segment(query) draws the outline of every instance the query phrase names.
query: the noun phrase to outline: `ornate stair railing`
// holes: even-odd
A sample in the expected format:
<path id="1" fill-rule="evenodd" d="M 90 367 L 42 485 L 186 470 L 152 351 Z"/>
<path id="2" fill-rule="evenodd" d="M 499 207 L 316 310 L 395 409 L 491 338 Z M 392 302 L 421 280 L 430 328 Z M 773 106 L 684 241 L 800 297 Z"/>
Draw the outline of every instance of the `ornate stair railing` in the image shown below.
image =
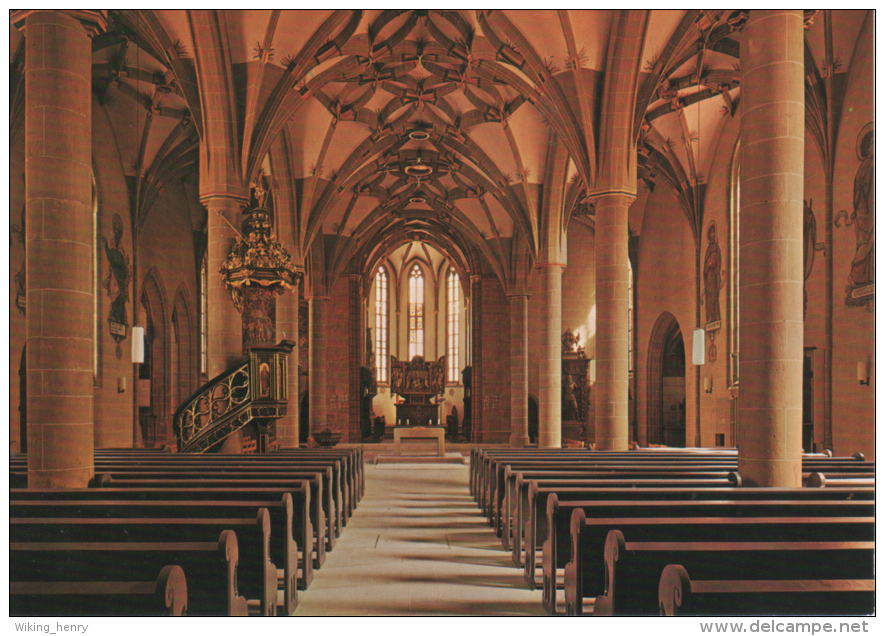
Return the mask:
<path id="1" fill-rule="evenodd" d="M 174 414 L 173 422 L 179 453 L 202 453 L 214 450 L 227 438 L 249 424 L 254 424 L 260 436 L 267 438 L 269 429 L 277 419 L 287 415 L 288 399 L 288 357 L 296 343 L 284 339 L 279 345 L 250 348 L 247 357 L 232 368 L 215 377 L 184 401 Z"/>

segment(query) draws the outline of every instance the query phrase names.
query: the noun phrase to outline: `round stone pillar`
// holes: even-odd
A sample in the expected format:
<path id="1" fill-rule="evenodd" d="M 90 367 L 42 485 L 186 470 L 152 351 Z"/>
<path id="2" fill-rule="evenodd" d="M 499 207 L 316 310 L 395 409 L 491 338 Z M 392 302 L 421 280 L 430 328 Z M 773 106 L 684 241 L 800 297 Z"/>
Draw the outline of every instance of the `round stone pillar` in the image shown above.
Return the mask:
<path id="1" fill-rule="evenodd" d="M 80 22 L 59 11 L 38 11 L 25 17 L 26 51 L 25 80 L 26 251 L 27 403 L 28 487 L 73 488 L 86 487 L 94 472 L 93 367 L 93 343 L 94 299 L 92 282 L 93 232 L 91 182 L 91 41 Z"/>
<path id="2" fill-rule="evenodd" d="M 740 365 L 739 469 L 745 486 L 801 487 L 802 459 L 803 261 L 804 114 L 804 35 L 802 10 L 752 10 L 741 38 L 741 146 L 740 325 L 741 340 Z"/>
<path id="3" fill-rule="evenodd" d="M 310 297 L 309 303 L 309 411 L 310 434 L 324 430 L 327 426 L 327 379 L 326 368 L 328 364 L 325 337 L 327 307 L 329 297 Z"/>
<path id="4" fill-rule="evenodd" d="M 600 196 L 596 203 L 595 257 L 596 261 L 596 368 L 597 378 L 594 386 L 595 400 L 595 442 L 598 450 L 628 451 L 628 279 L 628 209 L 635 197 L 624 193 L 613 193 Z"/>
<path id="5" fill-rule="evenodd" d="M 543 448 L 561 448 L 562 370 L 562 338 L 561 334 L 562 302 L 562 273 L 564 268 L 562 264 L 549 263 L 540 265 L 541 291 L 541 341 L 539 383 L 539 434 L 538 447 Z"/>
<path id="6" fill-rule="evenodd" d="M 239 229 L 242 223 L 242 210 L 248 199 L 244 196 L 212 195 L 203 197 L 202 201 L 208 212 L 208 255 L 207 259 L 208 275 L 207 294 L 208 316 L 208 341 L 207 374 L 211 378 L 226 371 L 243 356 L 242 318 L 240 313 L 233 303 L 230 292 L 222 279 L 220 272 L 222 265 L 229 255 L 238 235 L 234 228 Z"/>
<path id="7" fill-rule="evenodd" d="M 276 332 L 278 340 L 289 340 L 296 343 L 289 356 L 287 382 L 287 416 L 276 420 L 276 438 L 279 448 L 297 448 L 299 443 L 299 397 L 300 385 L 299 381 L 300 365 L 298 341 L 299 299 L 297 287 L 277 298 L 276 315 Z"/>
<path id="8" fill-rule="evenodd" d="M 510 443 L 511 447 L 519 448 L 525 446 L 529 443 L 528 427 L 528 322 L 527 315 L 528 295 L 515 295 L 509 297 L 510 305 L 510 319 L 511 411 L 511 430 Z"/>

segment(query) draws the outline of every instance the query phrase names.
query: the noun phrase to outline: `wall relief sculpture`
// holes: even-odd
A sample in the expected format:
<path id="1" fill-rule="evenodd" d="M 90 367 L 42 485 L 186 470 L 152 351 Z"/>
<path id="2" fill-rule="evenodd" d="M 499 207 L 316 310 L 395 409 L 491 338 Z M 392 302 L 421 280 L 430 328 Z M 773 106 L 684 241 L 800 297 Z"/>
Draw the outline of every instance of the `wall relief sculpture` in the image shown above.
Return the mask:
<path id="1" fill-rule="evenodd" d="M 853 209 L 850 214 L 845 210 L 839 211 L 835 216 L 834 225 L 841 228 L 840 221 L 844 219 L 846 227 L 854 225 L 855 231 L 855 254 L 852 260 L 845 291 L 846 295 L 845 302 L 846 306 L 863 306 L 871 313 L 874 308 L 874 275 L 875 205 L 875 140 L 874 123 L 870 122 L 861 129 L 856 141 L 856 153 L 860 162 L 855 175 L 853 191 Z"/>
<path id="2" fill-rule="evenodd" d="M 716 335 L 721 327 L 721 318 L 719 296 L 726 278 L 722 265 L 722 257 L 719 245 L 715 221 L 711 222 L 707 231 L 707 239 L 708 243 L 705 255 L 703 268 L 704 290 L 702 301 L 705 306 L 706 318 L 705 331 L 710 340 L 707 350 L 708 361 L 712 363 L 717 360 L 717 350 L 715 344 Z"/>
<path id="3" fill-rule="evenodd" d="M 108 262 L 108 271 L 103 285 L 109 296 L 111 303 L 107 320 L 111 337 L 117 342 L 115 353 L 117 359 L 121 359 L 122 355 L 121 342 L 127 337 L 128 323 L 126 305 L 129 301 L 129 287 L 132 277 L 132 269 L 130 259 L 125 250 L 122 239 L 124 230 L 122 219 L 117 213 L 112 218 L 113 243 L 109 244 L 107 237 L 102 237 L 104 249 Z"/>
<path id="4" fill-rule="evenodd" d="M 15 301 L 15 305 L 22 315 L 26 315 L 26 258 L 23 257 L 21 267 L 19 271 L 14 277 L 15 288 L 16 292 Z M 21 215 L 21 225 L 18 226 L 14 224 L 10 225 L 10 248 L 13 243 L 13 236 L 17 234 L 17 242 L 24 245 L 25 241 L 25 207 L 23 204 Z"/>
<path id="5" fill-rule="evenodd" d="M 816 219 L 813 210 L 813 199 L 804 201 L 803 220 L 803 241 L 804 245 L 803 254 L 804 273 L 803 292 L 803 319 L 807 314 L 808 297 L 805 285 L 813 268 L 815 252 L 825 250 L 825 243 L 817 243 L 816 228 Z"/>

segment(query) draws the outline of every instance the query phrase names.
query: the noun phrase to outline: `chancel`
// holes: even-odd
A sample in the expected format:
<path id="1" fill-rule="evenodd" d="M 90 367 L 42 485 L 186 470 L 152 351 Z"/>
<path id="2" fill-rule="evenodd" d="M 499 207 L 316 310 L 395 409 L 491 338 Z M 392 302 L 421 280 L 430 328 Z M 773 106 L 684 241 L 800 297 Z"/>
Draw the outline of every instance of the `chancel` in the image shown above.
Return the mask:
<path id="1" fill-rule="evenodd" d="M 874 614 L 875 342 L 875 12 L 871 10 L 671 10 L 19 9 L 10 14 L 10 391 L 10 612 L 14 615 L 431 615 Z"/>

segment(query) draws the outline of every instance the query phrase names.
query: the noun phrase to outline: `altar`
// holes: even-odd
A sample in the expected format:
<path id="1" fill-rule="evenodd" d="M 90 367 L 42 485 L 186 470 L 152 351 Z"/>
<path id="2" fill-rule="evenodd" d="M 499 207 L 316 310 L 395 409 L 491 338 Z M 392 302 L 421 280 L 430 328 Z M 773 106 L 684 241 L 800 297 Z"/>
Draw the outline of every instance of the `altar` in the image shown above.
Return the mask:
<path id="1" fill-rule="evenodd" d="M 445 427 L 404 426 L 398 426 L 394 428 L 394 446 L 396 455 L 401 457 L 402 451 L 402 440 L 406 439 L 413 440 L 419 439 L 423 440 L 427 440 L 431 439 L 436 441 L 437 457 L 445 457 Z"/>
<path id="2" fill-rule="evenodd" d="M 439 401 L 445 390 L 445 355 L 434 362 L 428 362 L 416 355 L 410 362 L 399 361 L 391 355 L 391 393 L 396 394 L 398 399 L 395 405 L 396 411 L 396 426 L 438 426 L 440 405 Z"/>

